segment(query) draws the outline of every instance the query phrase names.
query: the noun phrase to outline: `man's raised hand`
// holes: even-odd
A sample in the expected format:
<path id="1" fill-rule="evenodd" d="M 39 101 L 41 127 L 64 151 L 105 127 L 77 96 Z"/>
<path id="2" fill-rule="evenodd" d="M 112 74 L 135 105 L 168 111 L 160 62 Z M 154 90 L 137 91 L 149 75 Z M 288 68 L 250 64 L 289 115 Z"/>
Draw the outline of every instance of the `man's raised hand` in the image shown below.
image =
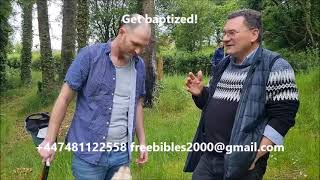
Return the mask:
<path id="1" fill-rule="evenodd" d="M 199 96 L 201 93 L 203 89 L 204 85 L 202 79 L 202 71 L 200 71 L 202 70 L 198 71 L 197 76 L 196 78 L 195 75 L 191 72 L 189 72 L 188 76 L 187 74 L 186 83 L 185 82 L 187 91 L 189 91 L 192 95 L 197 96 Z"/>

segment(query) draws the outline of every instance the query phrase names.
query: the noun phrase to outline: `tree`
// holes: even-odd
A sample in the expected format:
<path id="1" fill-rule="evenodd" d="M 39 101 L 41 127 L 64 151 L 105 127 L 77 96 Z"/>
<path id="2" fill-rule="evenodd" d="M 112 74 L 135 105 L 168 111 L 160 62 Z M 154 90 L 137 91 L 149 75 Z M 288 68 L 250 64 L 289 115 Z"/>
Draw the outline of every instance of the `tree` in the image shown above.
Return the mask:
<path id="1" fill-rule="evenodd" d="M 40 89 L 40 91 L 44 96 L 49 95 L 49 93 L 53 90 L 54 86 L 54 64 L 52 55 L 51 44 L 50 36 L 49 32 L 48 11 L 47 0 L 37 0 L 37 4 L 38 22 L 39 33 L 40 45 L 41 67 L 42 67 L 42 85 Z"/>
<path id="2" fill-rule="evenodd" d="M 192 14 L 197 15 L 197 22 L 191 24 L 187 23 L 183 24 L 168 24 L 166 25 L 170 30 L 176 46 L 178 50 L 193 51 L 201 50 L 200 49 L 208 44 L 212 38 L 216 41 L 219 41 L 221 38 L 221 33 L 228 14 L 233 11 L 239 8 L 238 1 L 236 0 L 221 1 L 219 0 L 202 0 L 201 2 L 198 0 L 193 1 L 183 0 L 169 1 L 161 0 L 156 1 L 159 3 L 158 8 L 159 14 L 163 14 L 165 16 L 173 14 L 176 16 L 184 17 L 188 17 Z"/>
<path id="3" fill-rule="evenodd" d="M 320 39 L 320 14 L 319 16 L 320 9 L 320 5 L 319 1 L 315 0 L 309 0 L 303 1 L 295 0 L 287 1 L 267 0 L 264 3 L 263 10 L 264 40 L 265 44 L 271 48 L 277 49 L 282 48 L 290 48 L 295 50 L 304 49 L 309 46 L 316 46 Z"/>
<path id="4" fill-rule="evenodd" d="M 155 26 L 152 22 L 151 25 L 151 39 L 149 44 L 145 49 L 144 53 L 142 54 L 142 58 L 144 59 L 146 71 L 146 79 L 145 84 L 146 92 L 146 96 L 144 100 L 144 105 L 147 107 L 152 107 L 153 103 L 153 94 L 156 86 L 155 85 L 156 73 L 155 75 L 156 69 L 155 70 L 156 64 L 156 60 L 155 39 Z M 154 0 L 142 0 L 140 1 L 141 5 L 141 14 L 148 14 L 149 17 L 154 17 L 155 15 L 155 9 Z"/>
<path id="5" fill-rule="evenodd" d="M 77 12 L 76 21 L 77 37 L 78 51 L 83 47 L 87 45 L 88 36 L 89 20 L 89 13 L 88 0 L 77 0 Z"/>
<path id="6" fill-rule="evenodd" d="M 21 71 L 20 76 L 22 83 L 27 84 L 25 85 L 30 85 L 31 81 L 31 69 L 32 49 L 32 39 L 33 35 L 32 26 L 32 8 L 34 3 L 33 1 L 21 0 L 19 3 L 22 8 L 22 41 L 21 58 L 20 56 L 21 62 Z"/>
<path id="7" fill-rule="evenodd" d="M 100 42 L 107 42 L 111 38 L 115 37 L 117 35 L 121 19 L 123 15 L 127 14 L 136 13 L 137 11 L 137 0 L 108 0 L 104 1 L 94 0 L 89 0 L 90 16 L 90 31 L 92 38 Z"/>
<path id="8" fill-rule="evenodd" d="M 242 3 L 242 7 L 245 8 L 253 9 L 259 11 L 260 11 L 264 8 L 262 7 L 263 3 L 263 0 L 241 0 L 240 3 L 241 5 Z"/>
<path id="9" fill-rule="evenodd" d="M 63 3 L 63 19 L 62 36 L 61 57 L 61 66 L 60 81 L 63 81 L 65 75 L 74 57 L 75 45 L 75 41 L 76 31 L 75 26 L 76 6 L 76 0 L 64 0 Z"/>
<path id="10" fill-rule="evenodd" d="M 189 51 L 195 51 L 201 49 L 203 41 L 209 37 L 213 35 L 213 27 L 212 16 L 214 4 L 208 0 L 204 0 L 200 2 L 196 1 L 179 0 L 176 8 L 176 16 L 187 17 L 192 16 L 190 14 L 197 15 L 197 21 L 191 24 L 189 23 L 181 24 L 177 24 L 173 31 L 173 37 L 175 41 L 177 49 Z"/>
<path id="11" fill-rule="evenodd" d="M 238 0 L 230 0 L 223 3 L 219 3 L 215 6 L 213 8 L 213 12 L 211 21 L 213 22 L 214 26 L 213 25 L 214 39 L 215 39 L 217 44 L 219 43 L 222 38 L 221 34 L 223 30 L 224 24 L 226 23 L 227 19 L 227 17 L 230 13 L 239 9 L 239 5 L 237 1 Z"/>
<path id="12" fill-rule="evenodd" d="M 11 32 L 11 28 L 8 22 L 8 19 L 11 13 L 11 0 L 1 0 L 0 3 L 1 10 L 0 13 L 0 91 L 4 91 L 6 89 L 7 85 L 6 70 L 7 50 L 8 41 L 9 33 Z"/>

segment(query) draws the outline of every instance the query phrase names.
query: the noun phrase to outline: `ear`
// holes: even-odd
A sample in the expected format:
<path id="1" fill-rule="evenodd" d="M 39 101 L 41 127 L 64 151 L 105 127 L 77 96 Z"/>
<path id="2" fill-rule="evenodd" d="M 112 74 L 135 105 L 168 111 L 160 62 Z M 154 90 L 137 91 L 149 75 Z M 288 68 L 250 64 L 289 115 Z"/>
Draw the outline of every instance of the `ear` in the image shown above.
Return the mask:
<path id="1" fill-rule="evenodd" d="M 251 42 L 256 42 L 258 40 L 259 34 L 260 33 L 258 29 L 252 29 L 251 31 L 252 35 Z"/>
<path id="2" fill-rule="evenodd" d="M 126 29 L 122 26 L 121 28 L 120 26 L 119 33 L 121 35 L 122 35 L 126 33 Z"/>

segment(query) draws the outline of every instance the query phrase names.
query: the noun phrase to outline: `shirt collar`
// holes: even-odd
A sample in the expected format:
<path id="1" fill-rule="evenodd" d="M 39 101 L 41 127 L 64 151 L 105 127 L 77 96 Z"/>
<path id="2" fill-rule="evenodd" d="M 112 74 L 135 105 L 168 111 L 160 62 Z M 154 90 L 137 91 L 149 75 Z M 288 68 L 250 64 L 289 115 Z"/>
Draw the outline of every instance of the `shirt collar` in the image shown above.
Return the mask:
<path id="1" fill-rule="evenodd" d="M 259 47 L 256 48 L 249 53 L 246 57 L 241 64 L 236 64 L 235 62 L 236 60 L 233 56 L 231 59 L 231 63 L 236 66 L 242 67 L 244 66 L 248 66 L 252 64 L 253 58 L 257 51 Z"/>

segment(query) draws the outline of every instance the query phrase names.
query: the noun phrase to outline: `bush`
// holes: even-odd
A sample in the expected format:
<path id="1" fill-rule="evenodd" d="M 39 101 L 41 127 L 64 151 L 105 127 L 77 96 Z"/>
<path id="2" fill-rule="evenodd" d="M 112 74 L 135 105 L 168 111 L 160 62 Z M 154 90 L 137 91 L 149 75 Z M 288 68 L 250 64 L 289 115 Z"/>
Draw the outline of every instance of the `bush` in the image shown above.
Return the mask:
<path id="1" fill-rule="evenodd" d="M 31 65 L 32 69 L 37 71 L 41 71 L 41 61 L 39 52 L 34 52 L 32 56 L 32 61 Z M 60 68 L 61 57 L 60 52 L 53 52 L 54 65 L 56 73 L 59 73 L 57 72 Z"/>
<path id="2" fill-rule="evenodd" d="M 11 68 L 16 69 L 20 68 L 21 63 L 20 60 L 20 54 L 18 53 L 14 53 L 12 54 L 8 54 L 7 63 L 7 65 Z"/>
<path id="3" fill-rule="evenodd" d="M 191 71 L 195 73 L 199 70 L 202 70 L 205 75 L 211 74 L 211 62 L 212 52 L 210 49 L 205 51 L 193 52 L 180 51 L 170 52 L 166 51 L 166 52 L 159 55 L 163 57 L 164 64 L 163 67 L 165 73 L 170 74 L 185 74 Z M 302 51 L 294 51 L 287 49 L 276 50 L 276 52 L 280 53 L 281 57 L 287 60 L 291 65 L 296 72 L 307 71 L 315 67 L 320 67 L 320 49 L 317 47 L 312 47 Z"/>
<path id="4" fill-rule="evenodd" d="M 35 52 L 33 53 L 32 54 L 32 59 L 31 66 L 32 70 L 39 71 L 41 71 L 41 61 L 39 52 Z"/>
<path id="5" fill-rule="evenodd" d="M 163 56 L 164 66 L 163 64 L 164 71 L 165 73 L 172 74 L 185 74 L 191 71 L 191 72 L 196 72 L 200 70 L 202 70 L 205 75 L 211 74 L 211 60 L 212 52 L 207 51 L 191 52 L 182 51 L 178 51 L 173 53 L 164 55 Z"/>
<path id="6" fill-rule="evenodd" d="M 6 88 L 4 89 L 8 90 L 6 89 L 11 89 L 19 87 L 21 85 L 20 82 L 20 69 L 14 68 L 8 65 L 6 67 L 6 75 L 7 81 Z"/>
<path id="7" fill-rule="evenodd" d="M 296 51 L 296 52 L 288 50 L 289 49 L 282 49 L 276 52 L 280 53 L 281 56 L 289 62 L 295 71 L 295 72 L 308 71 L 313 68 L 315 67 L 319 67 L 320 65 L 320 59 L 319 54 L 320 56 L 320 51 L 318 47 L 314 47 L 312 48 L 308 48 L 304 51 Z"/>

